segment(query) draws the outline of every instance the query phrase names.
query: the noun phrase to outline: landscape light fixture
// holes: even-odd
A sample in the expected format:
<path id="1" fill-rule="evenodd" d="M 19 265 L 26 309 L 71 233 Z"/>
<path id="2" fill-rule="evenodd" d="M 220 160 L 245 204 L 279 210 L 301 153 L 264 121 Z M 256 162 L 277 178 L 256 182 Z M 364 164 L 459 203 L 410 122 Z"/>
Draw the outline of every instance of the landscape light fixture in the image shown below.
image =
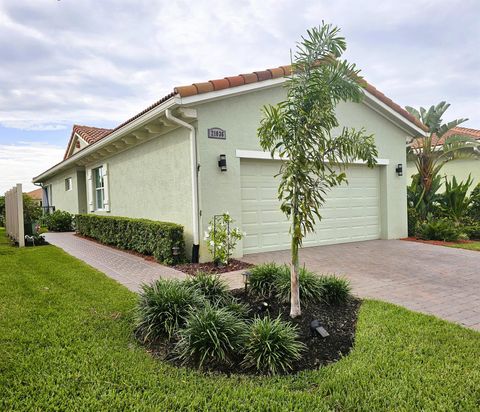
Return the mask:
<path id="1" fill-rule="evenodd" d="M 325 338 L 329 336 L 329 334 L 325 329 L 324 327 L 320 325 L 320 320 L 316 319 L 312 321 L 310 325 L 311 335 L 313 337 L 317 336 L 317 334 L 319 335 L 323 338 Z"/>
<path id="2" fill-rule="evenodd" d="M 172 249 L 172 255 L 176 257 L 180 254 L 180 248 L 177 246 L 173 246 Z"/>
<path id="3" fill-rule="evenodd" d="M 225 154 L 221 154 L 219 155 L 218 166 L 222 172 L 226 172 L 227 170 L 227 165 L 226 156 Z"/>
<path id="4" fill-rule="evenodd" d="M 396 172 L 398 176 L 403 176 L 403 166 L 402 164 L 398 164 L 395 170 L 395 172 Z"/>
<path id="5" fill-rule="evenodd" d="M 245 293 L 247 293 L 248 289 L 250 275 L 251 275 L 250 271 L 246 271 L 242 273 L 245 289 Z"/>

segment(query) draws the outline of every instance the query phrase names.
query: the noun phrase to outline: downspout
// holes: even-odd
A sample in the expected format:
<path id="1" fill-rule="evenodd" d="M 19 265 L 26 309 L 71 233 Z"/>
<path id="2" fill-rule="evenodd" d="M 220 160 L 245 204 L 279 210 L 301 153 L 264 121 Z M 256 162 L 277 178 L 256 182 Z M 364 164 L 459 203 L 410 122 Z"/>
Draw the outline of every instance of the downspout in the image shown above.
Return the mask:
<path id="1" fill-rule="evenodd" d="M 197 155 L 196 132 L 194 126 L 176 117 L 171 113 L 170 109 L 166 109 L 165 114 L 167 119 L 172 122 L 188 129 L 190 134 L 190 149 L 192 162 L 191 167 L 192 193 L 192 207 L 193 229 L 192 261 L 194 263 L 198 263 L 199 259 L 199 212 L 198 179 L 198 162 Z"/>

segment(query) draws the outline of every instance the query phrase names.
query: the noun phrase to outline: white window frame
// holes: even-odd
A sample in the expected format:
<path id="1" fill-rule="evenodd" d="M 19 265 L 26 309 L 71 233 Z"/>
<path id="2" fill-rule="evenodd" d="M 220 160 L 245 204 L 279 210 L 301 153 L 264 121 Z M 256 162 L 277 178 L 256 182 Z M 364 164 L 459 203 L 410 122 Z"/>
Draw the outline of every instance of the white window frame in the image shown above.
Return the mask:
<path id="1" fill-rule="evenodd" d="M 93 197 L 95 210 L 100 211 L 105 211 L 105 183 L 103 177 L 103 164 L 91 170 L 94 176 L 92 176 L 93 180 Z M 98 205 L 98 192 L 102 193 L 101 199 L 102 201 L 102 205 Z M 97 180 L 97 174 L 99 175 L 99 179 L 102 186 L 96 187 Z"/>
<path id="2" fill-rule="evenodd" d="M 72 191 L 73 187 L 73 182 L 72 177 L 67 177 L 65 180 L 65 191 Z M 67 183 L 68 181 L 68 185 Z"/>
<path id="3" fill-rule="evenodd" d="M 108 173 L 108 166 L 105 162 L 100 164 L 97 164 L 87 169 L 86 173 L 87 175 L 87 200 L 90 212 L 110 212 L 109 192 Z M 96 188 L 96 181 L 95 172 L 101 168 L 102 173 L 103 183 L 103 187 Z M 97 190 L 103 190 L 103 207 L 99 209 L 97 202 Z"/>

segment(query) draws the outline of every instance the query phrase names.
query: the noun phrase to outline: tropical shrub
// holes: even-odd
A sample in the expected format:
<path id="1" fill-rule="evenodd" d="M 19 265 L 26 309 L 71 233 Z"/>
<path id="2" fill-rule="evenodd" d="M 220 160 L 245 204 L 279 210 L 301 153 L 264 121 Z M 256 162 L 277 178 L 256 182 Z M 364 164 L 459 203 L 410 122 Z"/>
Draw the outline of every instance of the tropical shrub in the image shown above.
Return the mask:
<path id="1" fill-rule="evenodd" d="M 297 328 L 290 323 L 282 321 L 280 317 L 273 319 L 267 317 L 263 318 L 256 318 L 250 325 L 244 349 L 244 358 L 242 365 L 246 368 L 254 368 L 259 371 L 274 375 L 281 372 L 286 372 L 292 368 L 292 363 L 300 358 L 302 352 L 305 348 L 304 344 L 298 340 L 298 335 Z"/>
<path id="2" fill-rule="evenodd" d="M 66 211 L 57 210 L 52 213 L 44 217 L 43 220 L 49 231 L 57 232 L 61 232 L 72 231 L 73 227 L 74 215 L 73 215 Z"/>
<path id="3" fill-rule="evenodd" d="M 452 242 L 456 241 L 460 238 L 461 232 L 454 222 L 447 219 L 431 219 L 421 223 L 418 227 L 417 236 L 422 239 L 429 240 L 435 240 L 448 241 Z"/>
<path id="4" fill-rule="evenodd" d="M 428 215 L 438 215 L 439 211 L 439 200 L 440 196 L 438 192 L 442 185 L 441 176 L 436 175 L 433 179 L 427 192 L 421 183 L 419 174 L 417 174 L 412 176 L 411 184 L 407 188 L 407 196 L 408 210 L 413 209 L 416 211 L 415 216 L 417 220 L 425 220 Z M 410 214 L 409 215 L 409 232 L 411 227 Z"/>
<path id="5" fill-rule="evenodd" d="M 249 279 L 249 291 L 253 293 L 263 297 L 267 297 L 271 296 L 274 292 L 275 286 L 275 280 L 278 275 L 284 268 L 272 262 L 258 265 L 253 268 L 249 270 L 250 274 Z"/>
<path id="6" fill-rule="evenodd" d="M 480 240 L 480 222 L 479 224 L 473 225 L 465 226 L 462 228 L 463 232 L 467 235 L 469 239 L 474 240 Z"/>
<path id="7" fill-rule="evenodd" d="M 153 221 L 145 219 L 137 219 L 122 217 L 110 216 L 88 215 L 76 215 L 76 229 L 79 234 L 93 238 L 105 244 L 115 246 L 122 249 L 131 250 L 147 255 L 153 255 L 157 261 L 168 265 L 179 263 L 185 261 L 185 246 L 183 234 L 183 226 L 174 223 Z"/>
<path id="8" fill-rule="evenodd" d="M 219 277 L 221 276 L 202 272 L 198 272 L 195 276 L 187 280 L 186 284 L 194 289 L 203 296 L 213 305 L 224 305 L 227 303 L 231 302 L 232 298 L 228 285 Z"/>
<path id="9" fill-rule="evenodd" d="M 469 217 L 480 224 L 480 182 L 472 191 L 470 195 L 471 200 L 470 207 L 468 213 Z"/>
<path id="10" fill-rule="evenodd" d="M 470 175 L 469 175 L 466 181 L 460 181 L 459 183 L 454 175 L 450 182 L 445 176 L 445 192 L 440 197 L 441 208 L 447 218 L 452 219 L 456 225 L 460 225 L 467 216 L 468 214 L 471 201 L 471 197 L 467 194 L 473 181 Z"/>
<path id="11" fill-rule="evenodd" d="M 187 319 L 184 327 L 179 330 L 179 339 L 175 348 L 179 359 L 186 363 L 192 362 L 200 368 L 209 363 L 214 363 L 227 364 L 242 350 L 245 340 L 245 332 L 246 326 L 244 322 L 226 308 L 221 308 L 213 306 L 207 303 L 204 307 L 191 311 Z"/>
<path id="12" fill-rule="evenodd" d="M 419 216 L 417 210 L 413 207 L 408 207 L 407 211 L 408 221 L 408 236 L 414 236 L 417 230 L 417 229 L 419 222 Z"/>
<path id="13" fill-rule="evenodd" d="M 317 303 L 322 301 L 324 292 L 324 288 L 319 276 L 303 267 L 299 271 L 299 288 L 301 301 L 307 305 Z M 275 286 L 276 296 L 283 302 L 288 302 L 290 299 L 291 283 L 290 276 L 290 270 L 286 265 L 281 267 L 275 280 Z"/>
<path id="14" fill-rule="evenodd" d="M 227 265 L 230 258 L 236 246 L 237 242 L 243 238 L 244 234 L 236 227 L 232 227 L 234 221 L 227 211 L 221 215 L 213 217 L 210 222 L 204 238 L 206 242 L 208 250 L 212 255 L 215 263 Z"/>
<path id="15" fill-rule="evenodd" d="M 347 302 L 351 295 L 351 288 L 350 283 L 347 279 L 335 276 L 336 275 L 324 275 L 319 277 L 321 283 L 323 287 L 323 294 L 322 296 L 324 301 L 329 304 L 341 304 Z"/>
<path id="16" fill-rule="evenodd" d="M 194 289 L 190 287 L 183 281 L 159 279 L 150 285 L 143 285 L 139 297 L 138 303 L 136 309 L 136 333 L 139 339 L 145 342 L 152 341 L 166 337 L 170 339 L 178 329 L 185 321 L 191 310 L 196 309 L 203 306 L 205 302 L 203 297 Z"/>

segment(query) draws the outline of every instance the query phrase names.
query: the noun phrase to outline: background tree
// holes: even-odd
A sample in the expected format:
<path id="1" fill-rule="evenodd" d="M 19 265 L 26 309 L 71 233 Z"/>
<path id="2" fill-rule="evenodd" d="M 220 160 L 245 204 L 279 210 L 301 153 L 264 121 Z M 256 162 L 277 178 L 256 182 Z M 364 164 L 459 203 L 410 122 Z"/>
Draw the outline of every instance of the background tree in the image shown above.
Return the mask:
<path id="1" fill-rule="evenodd" d="M 452 129 L 468 120 L 463 118 L 444 123 L 442 117 L 451 104 L 445 102 L 441 102 L 435 106 L 432 105 L 428 110 L 422 107 L 418 110 L 407 105 L 406 110 L 428 127 L 428 131 L 427 136 L 414 139 L 409 146 L 409 155 L 414 157 L 421 191 L 415 206 L 420 216 L 424 219 L 429 211 L 430 199 L 434 199 L 435 193 L 434 188 L 438 189 L 440 187 L 435 183 L 440 171 L 444 164 L 456 158 L 475 156 L 475 151 L 472 149 L 479 145 L 479 142 L 467 136 L 459 134 L 446 134 Z"/>
<path id="2" fill-rule="evenodd" d="M 25 193 L 23 193 L 23 203 L 24 219 L 25 223 L 29 223 L 34 222 L 38 220 L 42 217 L 42 208 L 37 204 L 35 200 Z"/>
<path id="3" fill-rule="evenodd" d="M 287 82 L 287 99 L 274 106 L 268 105 L 263 108 L 263 116 L 258 132 L 262 149 L 271 151 L 272 157 L 277 152 L 283 161 L 279 173 L 281 179 L 278 191 L 278 197 L 281 202 L 281 209 L 290 220 L 291 248 L 291 318 L 301 315 L 298 278 L 299 268 L 299 252 L 304 236 L 309 232 L 313 232 L 316 221 L 321 219 L 320 209 L 325 202 L 328 190 L 346 181 L 345 166 L 355 160 L 362 159 L 370 167 L 374 166 L 377 153 L 372 135 L 366 135 L 363 129 L 358 131 L 348 128 L 339 129 L 339 124 L 335 112 L 336 104 L 341 101 L 350 101 L 359 102 L 363 96 L 362 81 L 354 64 L 339 59 L 346 49 L 345 39 L 339 35 L 339 28 L 323 23 L 317 28 L 311 29 L 298 45 L 292 63 L 292 73 Z"/>
<path id="4" fill-rule="evenodd" d="M 0 226 L 4 226 L 5 218 L 5 198 L 4 196 L 0 196 Z"/>

